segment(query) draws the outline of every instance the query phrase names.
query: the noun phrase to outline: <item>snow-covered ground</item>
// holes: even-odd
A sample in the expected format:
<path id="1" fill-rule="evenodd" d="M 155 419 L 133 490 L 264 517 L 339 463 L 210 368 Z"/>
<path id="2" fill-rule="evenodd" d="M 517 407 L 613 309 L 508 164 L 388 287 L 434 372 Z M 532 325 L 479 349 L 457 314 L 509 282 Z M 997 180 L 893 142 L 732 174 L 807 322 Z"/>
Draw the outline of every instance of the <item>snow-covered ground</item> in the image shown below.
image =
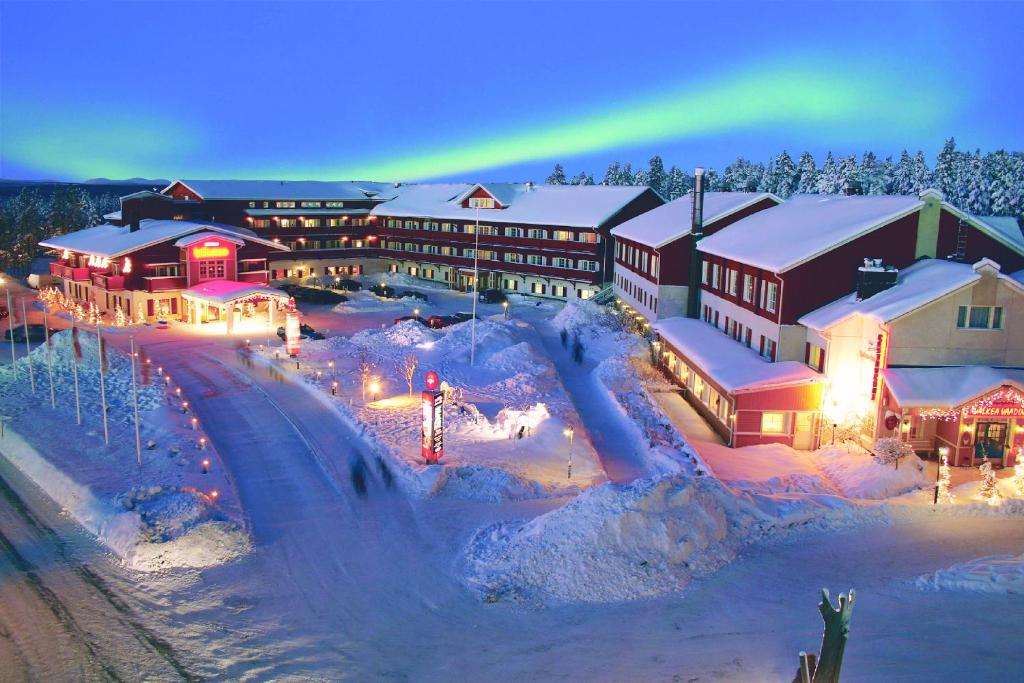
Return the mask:
<path id="1" fill-rule="evenodd" d="M 95 335 L 82 331 L 79 336 L 82 357 L 77 366 L 82 425 L 76 423 L 73 364 L 75 355 L 72 333 L 64 330 L 53 336 L 48 370 L 46 345 L 35 347 L 29 355 L 36 387 L 32 393 L 25 356 L 15 365 L 0 366 L 0 390 L 7 419 L 0 452 L 60 504 L 130 567 L 147 570 L 186 566 L 201 567 L 228 561 L 248 551 L 249 543 L 231 479 L 212 448 L 201 448 L 199 424 L 193 431 L 190 412 L 185 414 L 173 389 L 155 376 L 155 368 L 137 368 L 142 464 L 137 461 L 129 356 L 107 345 L 107 371 L 104 376 L 110 445 L 103 440 L 98 348 Z M 56 408 L 51 407 L 49 378 L 52 371 Z M 202 460 L 209 460 L 208 473 L 202 474 Z"/>
<path id="2" fill-rule="evenodd" d="M 1009 593 L 1024 594 L 1024 555 L 1000 555 L 984 557 L 951 566 L 920 577 L 914 582 L 917 587 L 924 590 L 943 590 L 972 591 L 1004 594 Z"/>

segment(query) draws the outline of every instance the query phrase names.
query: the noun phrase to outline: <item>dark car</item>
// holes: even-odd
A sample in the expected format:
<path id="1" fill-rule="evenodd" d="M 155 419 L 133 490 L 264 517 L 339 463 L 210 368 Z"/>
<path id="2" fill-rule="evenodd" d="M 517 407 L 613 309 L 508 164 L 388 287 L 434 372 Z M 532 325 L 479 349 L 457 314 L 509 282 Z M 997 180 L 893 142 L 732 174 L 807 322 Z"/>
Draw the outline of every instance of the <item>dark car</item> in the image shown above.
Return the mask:
<path id="1" fill-rule="evenodd" d="M 499 289 L 487 289 L 481 291 L 479 294 L 478 299 L 481 303 L 494 304 L 499 304 L 507 302 L 507 296 Z"/>
<path id="2" fill-rule="evenodd" d="M 459 323 L 467 321 L 473 319 L 473 318 L 480 319 L 480 317 L 471 313 L 463 312 L 459 312 L 450 316 L 454 322 Z"/>
<path id="3" fill-rule="evenodd" d="M 335 285 L 335 289 L 338 289 L 346 291 L 360 291 L 362 288 L 362 284 L 356 280 L 348 279 L 341 279 L 336 281 Z"/>
<path id="4" fill-rule="evenodd" d="M 44 341 L 46 338 L 46 331 L 44 325 L 38 324 L 28 324 L 28 341 Z M 25 342 L 25 325 L 21 325 L 13 328 L 13 342 Z M 12 330 L 8 329 L 4 331 L 4 339 L 8 341 L 12 340 Z M 51 336 L 59 330 L 53 329 L 48 330 Z"/>
<path id="5" fill-rule="evenodd" d="M 348 297 L 333 290 L 300 286 L 291 288 L 290 295 L 299 301 L 316 304 L 334 304 L 348 301 Z"/>
<path id="6" fill-rule="evenodd" d="M 370 291 L 375 295 L 382 298 L 396 298 L 396 293 L 395 289 L 384 284 L 379 284 L 371 288 Z"/>
<path id="7" fill-rule="evenodd" d="M 310 325 L 303 323 L 300 326 L 300 337 L 306 339 L 320 340 L 325 339 L 325 335 L 316 331 Z M 286 338 L 286 332 L 284 326 L 278 328 L 277 333 L 279 337 L 283 340 Z"/>
<path id="8" fill-rule="evenodd" d="M 400 294 L 400 298 L 414 298 L 418 300 L 424 301 L 428 301 L 428 296 L 424 293 L 412 290 L 405 290 Z"/>
<path id="9" fill-rule="evenodd" d="M 440 329 L 451 325 L 457 322 L 453 316 L 446 316 L 436 315 L 428 318 L 426 322 L 427 326 L 433 329 Z"/>
<path id="10" fill-rule="evenodd" d="M 428 320 L 421 317 L 421 316 L 408 315 L 395 318 L 394 323 L 397 324 L 409 320 L 414 320 L 424 325 L 428 325 Z"/>

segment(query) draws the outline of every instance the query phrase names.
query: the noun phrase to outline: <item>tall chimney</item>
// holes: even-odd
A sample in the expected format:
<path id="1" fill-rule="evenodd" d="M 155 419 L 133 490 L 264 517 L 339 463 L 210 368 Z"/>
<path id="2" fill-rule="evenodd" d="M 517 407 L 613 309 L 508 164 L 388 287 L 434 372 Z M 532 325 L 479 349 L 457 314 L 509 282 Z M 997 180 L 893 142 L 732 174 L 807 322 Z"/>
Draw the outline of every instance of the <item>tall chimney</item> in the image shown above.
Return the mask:
<path id="1" fill-rule="evenodd" d="M 140 228 L 140 220 L 137 215 L 130 220 L 129 226 L 129 232 L 137 232 Z"/>
<path id="2" fill-rule="evenodd" d="M 703 236 L 704 168 L 696 167 L 694 173 L 694 185 L 692 198 L 690 257 L 690 272 L 687 305 L 687 318 L 699 318 L 700 312 L 701 258 L 697 248 L 697 243 Z"/>

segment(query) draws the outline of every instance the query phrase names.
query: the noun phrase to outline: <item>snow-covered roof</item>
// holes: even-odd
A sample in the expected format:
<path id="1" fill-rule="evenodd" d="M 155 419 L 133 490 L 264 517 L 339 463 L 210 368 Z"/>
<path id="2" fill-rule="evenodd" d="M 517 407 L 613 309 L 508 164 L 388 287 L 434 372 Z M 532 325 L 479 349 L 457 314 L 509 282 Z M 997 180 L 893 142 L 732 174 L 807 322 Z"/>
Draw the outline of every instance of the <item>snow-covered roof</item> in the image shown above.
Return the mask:
<path id="1" fill-rule="evenodd" d="M 152 245 L 178 238 L 200 231 L 208 231 L 259 243 L 286 251 L 288 247 L 259 237 L 251 231 L 244 228 L 214 223 L 203 223 L 188 221 L 146 219 L 139 222 L 139 230 L 132 232 L 129 227 L 104 224 L 49 238 L 39 243 L 41 247 L 70 251 L 112 258 L 131 253 Z"/>
<path id="2" fill-rule="evenodd" d="M 246 215 L 256 217 L 283 216 L 300 216 L 304 217 L 327 216 L 337 216 L 341 215 L 356 216 L 369 214 L 369 210 L 365 208 L 352 209 L 346 208 L 333 208 L 327 209 L 323 208 L 317 209 L 313 208 L 295 209 L 276 209 L 269 208 L 265 209 L 248 209 L 245 211 Z"/>
<path id="3" fill-rule="evenodd" d="M 221 304 L 252 296 L 261 296 L 286 300 L 290 298 L 288 294 L 280 290 L 261 284 L 227 280 L 211 280 L 197 284 L 182 292 L 182 298 L 202 300 L 210 303 Z"/>
<path id="4" fill-rule="evenodd" d="M 178 239 L 173 245 L 180 248 L 187 247 L 206 240 L 221 239 L 235 244 L 239 246 L 244 245 L 244 240 L 236 237 L 210 231 L 205 231 L 194 233 Z"/>
<path id="5" fill-rule="evenodd" d="M 775 387 L 822 382 L 823 376 L 804 364 L 796 361 L 769 362 L 741 344 L 727 337 L 716 328 L 700 320 L 678 317 L 672 317 L 654 323 L 653 328 L 666 341 L 681 352 L 724 389 L 731 394 L 762 390 Z"/>
<path id="6" fill-rule="evenodd" d="M 611 234 L 615 237 L 629 240 L 655 248 L 659 248 L 684 236 L 690 234 L 692 215 L 692 192 L 684 196 L 644 213 L 621 224 L 612 229 Z M 768 198 L 779 204 L 784 201 L 769 192 L 706 192 L 704 200 L 703 223 L 707 225 Z"/>
<path id="7" fill-rule="evenodd" d="M 701 240 L 699 246 L 700 251 L 762 268 L 777 273 L 786 271 L 886 224 L 918 210 L 924 203 L 919 197 L 903 195 L 854 196 L 836 195 L 795 195 L 786 202 L 744 218 L 724 229 Z"/>
<path id="8" fill-rule="evenodd" d="M 630 202 L 649 190 L 645 187 L 621 186 L 533 185 L 513 183 L 488 183 L 480 185 L 466 184 L 436 184 L 410 185 L 395 199 L 373 208 L 372 214 L 386 217 L 435 218 L 445 220 L 474 221 L 477 215 L 477 208 L 462 208 L 461 201 L 478 187 L 483 187 L 507 208 L 478 210 L 481 222 L 496 221 L 505 223 L 595 228 L 606 222 Z"/>
<path id="9" fill-rule="evenodd" d="M 1002 216 L 978 216 L 962 211 L 944 200 L 941 207 L 1001 243 L 1019 253 L 1024 255 L 1024 236 L 1015 218 Z"/>
<path id="10" fill-rule="evenodd" d="M 909 367 L 887 368 L 882 373 L 889 391 L 901 408 L 924 408 L 928 407 L 952 409 L 988 393 L 1005 384 L 1024 390 L 1024 368 L 995 368 L 987 366 L 951 366 L 947 367 Z"/>
<path id="11" fill-rule="evenodd" d="M 164 193 L 179 182 L 204 199 L 257 200 L 364 200 L 372 198 L 387 199 L 400 193 L 400 189 L 391 183 L 352 181 L 333 181 L 241 180 L 222 180 L 176 179 L 165 188 Z"/>
<path id="12" fill-rule="evenodd" d="M 926 259 L 913 264 L 899 272 L 896 285 L 861 301 L 855 292 L 802 316 L 797 322 L 812 329 L 825 330 L 857 314 L 887 323 L 981 279 L 979 264 L 972 266 L 968 264 L 935 259 Z"/>

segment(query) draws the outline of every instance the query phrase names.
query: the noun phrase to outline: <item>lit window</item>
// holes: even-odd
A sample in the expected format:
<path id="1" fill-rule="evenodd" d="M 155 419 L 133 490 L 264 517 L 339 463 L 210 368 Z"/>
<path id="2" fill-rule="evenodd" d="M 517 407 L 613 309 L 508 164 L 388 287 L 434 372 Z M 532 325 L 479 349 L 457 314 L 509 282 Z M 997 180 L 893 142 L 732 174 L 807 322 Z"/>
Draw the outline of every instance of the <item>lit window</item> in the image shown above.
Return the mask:
<path id="1" fill-rule="evenodd" d="M 761 422 L 761 433 L 778 434 L 785 432 L 785 413 L 779 412 L 763 412 Z"/>
<path id="2" fill-rule="evenodd" d="M 494 209 L 494 199 L 489 197 L 476 197 L 471 199 L 470 197 L 468 205 L 471 208 Z"/>
<path id="3" fill-rule="evenodd" d="M 295 208 L 295 201 L 278 201 L 274 203 L 276 208 Z"/>
<path id="4" fill-rule="evenodd" d="M 320 208 L 322 205 L 322 203 L 318 201 L 302 201 L 300 205 L 303 208 Z"/>
<path id="5" fill-rule="evenodd" d="M 552 239 L 556 240 L 567 241 L 573 241 L 573 233 L 570 231 L 557 230 L 553 232 Z"/>

